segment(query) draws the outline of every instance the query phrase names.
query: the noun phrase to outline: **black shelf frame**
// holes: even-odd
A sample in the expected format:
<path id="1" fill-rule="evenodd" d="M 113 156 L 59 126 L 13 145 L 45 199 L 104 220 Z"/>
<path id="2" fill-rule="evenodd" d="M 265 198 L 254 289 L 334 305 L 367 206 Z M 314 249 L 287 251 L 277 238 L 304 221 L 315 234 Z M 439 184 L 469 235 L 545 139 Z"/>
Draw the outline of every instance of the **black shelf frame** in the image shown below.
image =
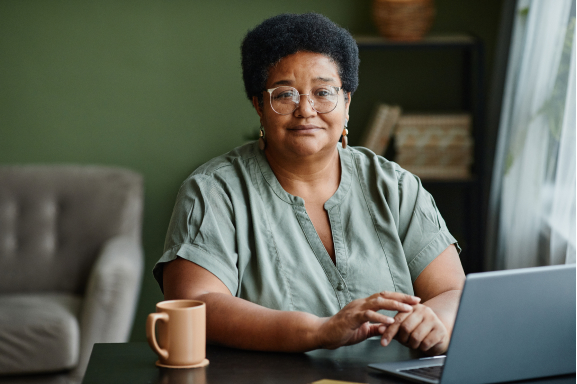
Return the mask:
<path id="1" fill-rule="evenodd" d="M 483 41 L 472 34 L 449 34 L 447 35 L 432 35 L 416 42 L 403 42 L 388 40 L 378 36 L 355 36 L 360 53 L 369 50 L 392 51 L 445 50 L 461 51 L 463 55 L 463 87 L 462 92 L 465 110 L 472 115 L 472 134 L 474 142 L 474 162 L 472 168 L 472 178 L 464 180 L 423 180 L 422 182 L 426 189 L 432 189 L 455 188 L 460 190 L 463 195 L 466 209 L 463 215 L 465 246 L 461 255 L 461 260 L 466 273 L 479 272 L 483 271 L 484 257 L 485 232 L 483 223 L 483 186 L 485 178 L 484 161 L 484 137 L 485 115 L 484 69 L 485 57 Z"/>

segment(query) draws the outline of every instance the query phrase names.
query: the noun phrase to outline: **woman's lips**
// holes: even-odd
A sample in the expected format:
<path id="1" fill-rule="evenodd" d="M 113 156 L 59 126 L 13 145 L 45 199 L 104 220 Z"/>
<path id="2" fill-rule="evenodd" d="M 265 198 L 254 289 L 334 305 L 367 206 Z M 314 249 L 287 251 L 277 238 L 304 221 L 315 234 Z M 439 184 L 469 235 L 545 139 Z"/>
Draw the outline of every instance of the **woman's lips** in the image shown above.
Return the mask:
<path id="1" fill-rule="evenodd" d="M 320 127 L 313 125 L 298 125 L 300 126 L 293 127 L 288 129 L 288 130 L 293 131 L 297 133 L 306 133 L 313 132 L 313 131 L 321 129 Z"/>

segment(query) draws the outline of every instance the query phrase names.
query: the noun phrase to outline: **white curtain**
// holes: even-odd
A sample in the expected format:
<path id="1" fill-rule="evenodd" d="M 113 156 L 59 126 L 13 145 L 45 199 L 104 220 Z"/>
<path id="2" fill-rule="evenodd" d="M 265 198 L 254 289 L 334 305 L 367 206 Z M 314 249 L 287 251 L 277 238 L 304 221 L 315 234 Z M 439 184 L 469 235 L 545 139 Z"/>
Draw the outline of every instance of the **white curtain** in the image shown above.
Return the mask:
<path id="1" fill-rule="evenodd" d="M 505 269 L 564 263 L 575 263 L 576 164 L 575 149 L 576 102 L 575 97 L 575 0 L 519 0 L 514 22 L 494 167 L 488 215 L 486 269 Z"/>

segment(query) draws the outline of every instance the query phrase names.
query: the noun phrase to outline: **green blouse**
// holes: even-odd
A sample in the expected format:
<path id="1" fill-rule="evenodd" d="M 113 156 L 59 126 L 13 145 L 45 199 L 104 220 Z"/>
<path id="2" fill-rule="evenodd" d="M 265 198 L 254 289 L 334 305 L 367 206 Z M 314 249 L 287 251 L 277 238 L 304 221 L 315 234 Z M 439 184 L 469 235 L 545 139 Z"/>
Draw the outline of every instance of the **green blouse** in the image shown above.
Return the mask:
<path id="1" fill-rule="evenodd" d="M 320 316 L 332 316 L 352 300 L 365 297 L 384 290 L 413 294 L 413 282 L 431 261 L 456 240 L 449 232 L 431 196 L 422 186 L 419 179 L 396 164 L 361 147 L 338 148 L 342 172 L 339 188 L 324 206 L 329 216 L 337 264 L 332 262 L 305 209 L 304 200 L 285 191 L 277 180 L 264 155 L 255 142 L 237 148 L 202 165 L 185 180 L 179 191 L 166 238 L 164 253 L 152 270 L 162 290 L 163 285 L 162 266 L 178 256 L 193 262 L 211 272 L 224 283 L 233 295 L 272 309 L 304 311 Z"/>

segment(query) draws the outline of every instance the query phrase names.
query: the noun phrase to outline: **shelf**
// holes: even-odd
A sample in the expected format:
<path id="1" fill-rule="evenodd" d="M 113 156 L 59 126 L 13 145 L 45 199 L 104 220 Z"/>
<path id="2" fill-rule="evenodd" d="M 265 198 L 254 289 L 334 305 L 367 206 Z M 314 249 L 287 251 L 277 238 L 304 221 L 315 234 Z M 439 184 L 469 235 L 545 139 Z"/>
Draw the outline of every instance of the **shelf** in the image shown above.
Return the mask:
<path id="1" fill-rule="evenodd" d="M 407 90 L 418 89 L 419 93 L 438 95 L 438 81 L 430 81 L 436 75 L 435 68 L 444 67 L 447 57 L 452 64 L 458 64 L 457 71 L 444 74 L 452 81 L 451 85 L 460 87 L 460 94 L 448 92 L 440 93 L 451 97 L 447 105 L 472 115 L 472 134 L 474 142 L 474 172 L 470 177 L 458 179 L 421 179 L 422 184 L 432 196 L 448 227 L 459 241 L 463 249 L 460 258 L 466 273 L 483 271 L 483 245 L 484 233 L 482 203 L 482 191 L 485 174 L 483 170 L 484 108 L 483 76 L 484 72 L 484 49 L 482 40 L 472 34 L 462 33 L 459 34 L 432 34 L 419 41 L 407 42 L 388 40 L 380 36 L 355 36 L 362 61 L 364 53 L 373 65 L 366 66 L 373 74 L 375 81 L 382 79 L 383 84 L 390 86 L 389 78 L 395 77 L 397 87 L 405 81 Z M 440 112 L 444 104 L 426 97 L 416 97 L 417 100 L 426 100 L 413 105 L 412 111 Z M 357 102 L 362 99 L 364 103 L 375 103 L 389 96 L 374 92 L 370 97 L 363 99 L 357 94 Z M 404 92 L 396 92 L 396 88 L 388 93 L 396 96 L 395 103 L 403 104 L 397 97 L 405 97 L 404 102 L 412 99 Z M 375 65 L 374 61 L 386 60 L 388 65 Z M 410 67 L 405 70 L 401 63 L 410 63 Z M 409 71 L 420 71 L 414 77 Z"/>
<path id="2" fill-rule="evenodd" d="M 463 187 L 476 186 L 478 183 L 478 178 L 471 176 L 470 178 L 464 179 L 421 179 L 422 184 L 428 186 L 443 186 L 448 185 L 458 187 Z"/>
<path id="3" fill-rule="evenodd" d="M 359 49 L 432 49 L 455 48 L 460 48 L 471 47 L 478 44 L 478 39 L 471 35 L 465 34 L 442 34 L 437 35 L 429 35 L 418 41 L 409 42 L 388 40 L 380 36 L 354 36 Z"/>

